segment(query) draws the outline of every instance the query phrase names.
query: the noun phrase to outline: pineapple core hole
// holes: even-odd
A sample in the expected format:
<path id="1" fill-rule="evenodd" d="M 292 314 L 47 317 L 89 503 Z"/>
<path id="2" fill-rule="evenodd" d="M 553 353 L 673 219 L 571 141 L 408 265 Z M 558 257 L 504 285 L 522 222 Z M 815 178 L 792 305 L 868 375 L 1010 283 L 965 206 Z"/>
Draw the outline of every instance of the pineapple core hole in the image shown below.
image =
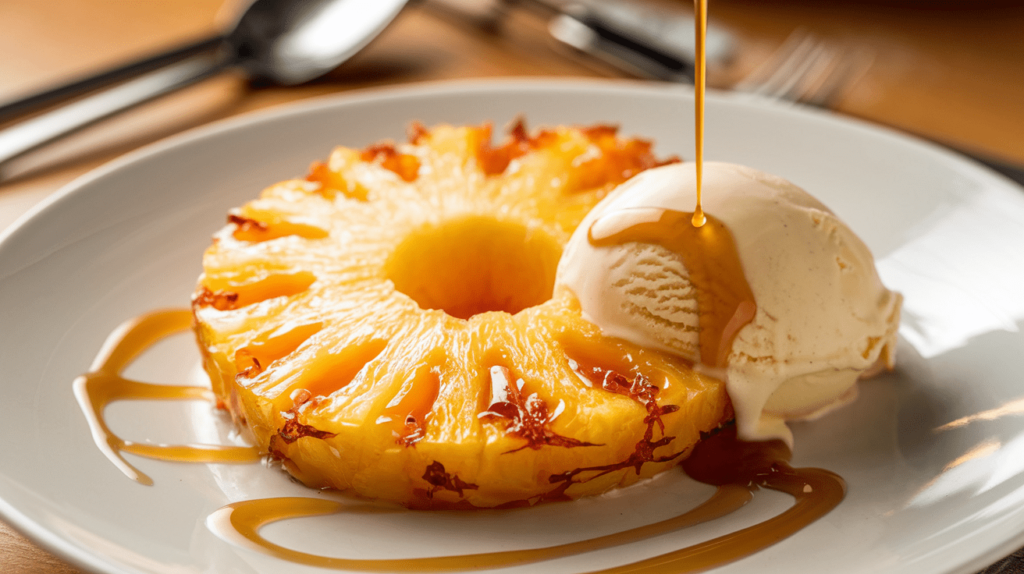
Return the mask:
<path id="1" fill-rule="evenodd" d="M 428 225 L 413 232 L 402 241 L 386 263 L 385 271 L 397 290 L 412 298 L 422 309 L 439 309 L 454 317 L 466 319 L 481 313 L 497 311 L 513 314 L 546 301 L 551 297 L 561 248 L 558 242 L 545 232 L 516 223 L 488 217 L 468 217 L 436 225 Z"/>

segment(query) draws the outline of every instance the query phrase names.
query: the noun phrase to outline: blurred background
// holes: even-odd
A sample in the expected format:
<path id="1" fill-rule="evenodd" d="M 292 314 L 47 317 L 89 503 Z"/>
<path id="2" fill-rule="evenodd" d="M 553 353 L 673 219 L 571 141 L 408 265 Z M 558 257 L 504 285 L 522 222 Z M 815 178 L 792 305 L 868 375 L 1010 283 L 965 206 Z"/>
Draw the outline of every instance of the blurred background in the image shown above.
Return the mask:
<path id="1" fill-rule="evenodd" d="M 762 90 L 776 97 L 803 101 L 928 139 L 994 162 L 1024 167 L 1024 2 L 1005 0 L 710 0 L 709 85 L 721 89 Z M 134 148 L 218 119 L 301 99 L 374 87 L 454 79 L 506 77 L 567 77 L 687 81 L 692 52 L 692 5 L 684 0 L 566 2 L 561 0 L 412 0 L 383 32 L 360 52 L 324 77 L 299 86 L 283 87 L 229 72 L 111 118 L 8 163 L 0 174 L 0 230 L 67 182 Z M 0 105 L 104 69 L 214 34 L 230 26 L 248 3 L 236 0 L 5 0 L 0 1 Z M 0 521 L 0 571 L 12 573 L 78 572 L 28 542 Z M 0 117 L 0 130 L 14 124 Z"/>

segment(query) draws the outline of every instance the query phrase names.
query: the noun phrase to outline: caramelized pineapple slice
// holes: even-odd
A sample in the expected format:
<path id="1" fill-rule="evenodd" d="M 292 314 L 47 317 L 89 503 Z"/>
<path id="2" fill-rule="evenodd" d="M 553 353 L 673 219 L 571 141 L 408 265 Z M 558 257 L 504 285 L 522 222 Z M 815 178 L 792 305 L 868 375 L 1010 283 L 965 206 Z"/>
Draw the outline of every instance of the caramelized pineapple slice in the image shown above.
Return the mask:
<path id="1" fill-rule="evenodd" d="M 340 489 L 417 508 L 509 507 L 594 494 L 658 473 L 683 459 L 701 434 L 732 416 L 723 383 L 697 374 L 676 359 L 607 338 L 583 318 L 571 293 L 551 293 L 562 247 L 585 214 L 617 184 L 658 163 L 645 141 L 617 137 L 613 128 L 555 128 L 530 137 L 518 124 L 502 146 L 491 146 L 490 127 L 413 127 L 408 145 L 379 144 L 361 151 L 339 147 L 325 163 L 314 164 L 307 179 L 282 182 L 233 212 L 204 257 L 204 269 L 193 300 L 196 331 L 216 396 L 264 450 L 307 485 Z"/>

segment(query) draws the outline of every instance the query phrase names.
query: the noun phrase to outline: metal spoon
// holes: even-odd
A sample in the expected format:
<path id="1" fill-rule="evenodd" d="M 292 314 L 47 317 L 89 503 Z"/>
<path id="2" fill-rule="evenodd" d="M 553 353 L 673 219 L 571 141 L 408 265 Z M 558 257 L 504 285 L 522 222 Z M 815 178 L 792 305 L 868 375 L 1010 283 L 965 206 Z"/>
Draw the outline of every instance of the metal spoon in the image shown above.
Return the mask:
<path id="1" fill-rule="evenodd" d="M 251 77 L 286 85 L 298 84 L 326 74 L 356 53 L 385 28 L 406 4 L 405 0 L 255 0 L 242 15 L 233 28 L 221 36 L 201 41 L 189 47 L 127 65 L 75 83 L 4 106 L 11 110 L 24 108 L 35 102 L 45 102 L 66 97 L 72 92 L 85 89 L 162 65 L 167 67 L 149 72 L 111 88 L 0 131 L 0 169 L 10 160 L 46 143 L 114 114 L 159 96 L 195 83 L 231 68 L 240 68 Z"/>

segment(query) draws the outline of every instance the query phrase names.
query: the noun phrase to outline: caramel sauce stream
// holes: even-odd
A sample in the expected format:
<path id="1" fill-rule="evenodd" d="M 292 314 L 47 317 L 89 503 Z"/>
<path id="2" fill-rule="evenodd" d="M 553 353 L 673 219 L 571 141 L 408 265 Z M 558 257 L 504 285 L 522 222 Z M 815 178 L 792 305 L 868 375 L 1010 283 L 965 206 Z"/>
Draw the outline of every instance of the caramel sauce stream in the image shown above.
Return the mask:
<path id="1" fill-rule="evenodd" d="M 725 367 L 736 334 L 754 318 L 757 309 L 754 297 L 743 271 L 732 233 L 720 220 L 708 213 L 705 226 L 697 227 L 689 223 L 694 214 L 659 208 L 634 208 L 614 212 L 597 219 L 589 230 L 589 242 L 597 247 L 637 242 L 659 245 L 677 254 L 689 273 L 689 278 L 697 297 L 700 333 L 699 342 L 701 362 L 712 367 Z"/>
<path id="2" fill-rule="evenodd" d="M 317 567 L 371 572 L 390 571 L 396 572 L 461 571 L 507 567 L 555 559 L 632 543 L 723 517 L 747 504 L 760 487 L 786 492 L 796 499 L 794 506 L 779 515 L 747 528 L 701 543 L 645 560 L 600 571 L 604 573 L 674 573 L 699 572 L 743 558 L 788 537 L 832 510 L 845 497 L 845 482 L 829 471 L 811 468 L 793 469 L 788 465 L 789 449 L 780 441 L 761 443 L 744 443 L 736 440 L 734 429 L 728 428 L 700 443 L 682 467 L 695 479 L 719 487 L 709 499 L 695 508 L 670 519 L 617 533 L 577 542 L 535 549 L 410 559 L 351 559 L 321 556 L 282 547 L 262 537 L 258 531 L 265 525 L 282 520 L 375 509 L 371 506 L 308 498 L 275 498 L 238 502 L 223 507 L 210 516 L 207 523 L 212 531 L 227 541 L 288 561 Z"/>
<path id="3" fill-rule="evenodd" d="M 702 190 L 704 131 L 704 120 L 706 81 L 706 40 L 707 18 L 707 0 L 694 0 L 695 14 L 695 60 L 694 69 L 695 103 L 695 152 L 696 174 L 696 206 L 691 218 L 692 225 L 699 228 L 705 224 L 706 218 L 702 206 Z"/>
<path id="4" fill-rule="evenodd" d="M 165 461 L 208 463 L 245 463 L 259 460 L 257 449 L 250 447 L 193 444 L 187 445 L 145 444 L 122 439 L 110 430 L 104 418 L 104 409 L 112 402 L 123 400 L 213 400 L 212 393 L 204 387 L 150 384 L 122 378 L 121 373 L 138 355 L 161 339 L 191 328 L 191 313 L 186 310 L 168 310 L 149 313 L 122 325 L 110 335 L 87 373 L 77 378 L 73 384 L 74 394 L 88 422 L 95 444 L 113 464 L 131 479 L 146 485 L 153 485 L 152 479 L 127 462 L 121 454 L 125 452 Z"/>

